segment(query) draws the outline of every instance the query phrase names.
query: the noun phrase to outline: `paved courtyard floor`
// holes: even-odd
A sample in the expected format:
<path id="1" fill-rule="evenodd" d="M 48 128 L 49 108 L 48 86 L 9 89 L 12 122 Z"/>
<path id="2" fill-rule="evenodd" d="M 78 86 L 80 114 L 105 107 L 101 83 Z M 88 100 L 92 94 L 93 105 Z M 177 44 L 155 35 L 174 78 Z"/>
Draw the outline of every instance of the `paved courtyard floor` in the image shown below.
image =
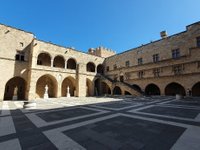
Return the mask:
<path id="1" fill-rule="evenodd" d="M 78 150 L 171 150 L 200 150 L 200 98 L 190 98 L 182 100 L 175 100 L 175 97 L 167 97 L 157 96 L 155 97 L 123 97 L 107 98 L 103 97 L 99 98 L 63 98 L 43 100 L 36 100 L 36 108 L 26 109 L 23 108 L 23 101 L 8 101 L 0 102 L 0 150 L 29 150 L 51 150 L 55 149 Z"/>

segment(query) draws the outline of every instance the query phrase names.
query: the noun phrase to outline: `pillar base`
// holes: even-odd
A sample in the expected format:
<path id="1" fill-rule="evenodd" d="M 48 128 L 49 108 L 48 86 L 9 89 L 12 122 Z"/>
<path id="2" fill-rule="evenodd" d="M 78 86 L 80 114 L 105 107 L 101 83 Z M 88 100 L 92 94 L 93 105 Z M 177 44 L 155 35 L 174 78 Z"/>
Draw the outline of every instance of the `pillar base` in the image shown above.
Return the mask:
<path id="1" fill-rule="evenodd" d="M 44 94 L 44 99 L 48 99 L 49 98 L 48 94 Z"/>
<path id="2" fill-rule="evenodd" d="M 16 95 L 15 94 L 12 98 L 12 100 L 18 100 L 18 96 Z"/>

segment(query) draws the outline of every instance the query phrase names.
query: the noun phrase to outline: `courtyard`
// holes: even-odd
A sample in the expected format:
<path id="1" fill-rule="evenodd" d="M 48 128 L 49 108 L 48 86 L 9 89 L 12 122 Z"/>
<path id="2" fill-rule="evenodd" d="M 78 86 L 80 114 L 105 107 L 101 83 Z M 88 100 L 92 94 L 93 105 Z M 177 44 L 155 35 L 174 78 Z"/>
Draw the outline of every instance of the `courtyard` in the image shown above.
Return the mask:
<path id="1" fill-rule="evenodd" d="M 163 150 L 199 150 L 200 144 L 200 98 L 186 98 L 183 100 L 177 100 L 172 96 L 130 97 L 129 97 L 88 97 L 54 98 L 36 101 L 36 107 L 27 109 L 23 109 L 23 101 L 6 101 L 0 102 L 0 149 L 4 150 L 37 149 L 46 149 L 89 150 Z"/>

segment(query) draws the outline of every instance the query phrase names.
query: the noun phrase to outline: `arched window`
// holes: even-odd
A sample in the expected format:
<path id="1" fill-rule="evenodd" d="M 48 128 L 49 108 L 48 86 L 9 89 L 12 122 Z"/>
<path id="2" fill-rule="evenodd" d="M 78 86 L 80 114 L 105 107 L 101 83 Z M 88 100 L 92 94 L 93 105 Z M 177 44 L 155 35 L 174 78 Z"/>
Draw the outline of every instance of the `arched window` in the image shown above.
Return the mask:
<path id="1" fill-rule="evenodd" d="M 104 73 L 104 68 L 102 64 L 99 64 L 97 67 L 97 73 L 102 74 Z"/>
<path id="2" fill-rule="evenodd" d="M 72 58 L 70 58 L 67 62 L 67 68 L 70 69 L 76 69 L 76 60 Z"/>
<path id="3" fill-rule="evenodd" d="M 47 53 L 40 53 L 38 56 L 37 61 L 37 65 L 49 66 L 50 68 L 51 64 L 51 56 Z"/>
<path id="4" fill-rule="evenodd" d="M 91 62 L 87 63 L 87 72 L 95 72 L 95 64 Z"/>
<path id="5" fill-rule="evenodd" d="M 54 58 L 53 67 L 62 68 L 66 67 L 65 66 L 65 61 L 63 57 L 61 56 L 57 56 Z"/>

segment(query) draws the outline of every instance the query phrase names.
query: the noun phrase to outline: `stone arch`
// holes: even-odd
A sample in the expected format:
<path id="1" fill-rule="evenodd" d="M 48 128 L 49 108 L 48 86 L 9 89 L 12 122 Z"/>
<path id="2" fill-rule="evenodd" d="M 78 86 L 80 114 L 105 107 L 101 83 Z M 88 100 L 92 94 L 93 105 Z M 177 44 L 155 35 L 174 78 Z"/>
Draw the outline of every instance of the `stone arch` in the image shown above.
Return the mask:
<path id="1" fill-rule="evenodd" d="M 50 54 L 46 52 L 43 52 L 39 54 L 37 58 L 37 65 L 49 66 L 50 68 L 51 64 L 51 55 Z"/>
<path id="2" fill-rule="evenodd" d="M 200 96 L 200 82 L 197 82 L 197 83 L 193 85 L 192 90 L 192 96 Z"/>
<path id="3" fill-rule="evenodd" d="M 86 69 L 87 67 L 87 72 L 95 72 L 95 67 L 96 67 L 94 63 L 93 62 L 88 62 L 87 65 Z"/>
<path id="4" fill-rule="evenodd" d="M 74 58 L 70 58 L 69 60 L 68 58 L 67 64 L 67 68 L 70 69 L 76 69 L 77 63 L 75 59 Z"/>
<path id="5" fill-rule="evenodd" d="M 102 74 L 104 73 L 104 68 L 102 64 L 99 64 L 97 67 L 97 73 Z"/>
<path id="6" fill-rule="evenodd" d="M 62 97 L 66 97 L 67 91 L 67 87 L 69 87 L 69 90 L 70 96 L 76 96 L 76 81 L 73 77 L 69 76 L 71 77 L 67 77 L 63 80 L 62 85 L 62 94 L 61 92 L 62 96 Z"/>
<path id="7" fill-rule="evenodd" d="M 36 97 L 38 98 L 42 98 L 44 97 L 45 89 L 46 84 L 48 87 L 48 94 L 50 98 L 57 97 L 57 80 L 52 75 L 46 74 L 42 76 L 37 80 L 36 85 Z"/>
<path id="8" fill-rule="evenodd" d="M 15 95 L 14 93 L 16 92 L 16 100 L 24 100 L 25 98 L 26 86 L 26 82 L 23 78 L 16 76 L 18 77 L 14 77 L 7 81 L 6 86 L 5 84 L 4 100 L 12 100 L 14 95 Z"/>
<path id="9" fill-rule="evenodd" d="M 122 91 L 120 87 L 119 86 L 115 86 L 113 90 L 113 95 L 122 95 Z"/>
<path id="10" fill-rule="evenodd" d="M 102 95 L 111 95 L 111 89 L 108 85 L 107 83 L 103 82 L 101 82 L 101 85 Z"/>
<path id="11" fill-rule="evenodd" d="M 152 84 L 148 84 L 145 89 L 145 94 L 148 95 L 160 95 L 160 91 L 159 87 L 155 84 L 151 83 Z"/>
<path id="12" fill-rule="evenodd" d="M 86 96 L 93 96 L 94 95 L 93 91 L 94 87 L 93 86 L 93 82 L 89 79 L 87 77 L 86 82 Z"/>
<path id="13" fill-rule="evenodd" d="M 173 95 L 173 96 L 177 94 L 183 95 L 184 97 L 185 93 L 186 95 L 184 87 L 180 84 L 175 82 L 173 82 L 169 84 L 165 87 L 165 95 Z"/>
<path id="14" fill-rule="evenodd" d="M 133 84 L 132 86 L 135 90 L 140 91 L 142 91 L 141 87 L 136 84 Z"/>
<path id="15" fill-rule="evenodd" d="M 62 68 L 66 67 L 65 66 L 65 60 L 63 56 L 58 55 L 58 56 L 55 57 L 53 61 L 53 67 Z"/>

